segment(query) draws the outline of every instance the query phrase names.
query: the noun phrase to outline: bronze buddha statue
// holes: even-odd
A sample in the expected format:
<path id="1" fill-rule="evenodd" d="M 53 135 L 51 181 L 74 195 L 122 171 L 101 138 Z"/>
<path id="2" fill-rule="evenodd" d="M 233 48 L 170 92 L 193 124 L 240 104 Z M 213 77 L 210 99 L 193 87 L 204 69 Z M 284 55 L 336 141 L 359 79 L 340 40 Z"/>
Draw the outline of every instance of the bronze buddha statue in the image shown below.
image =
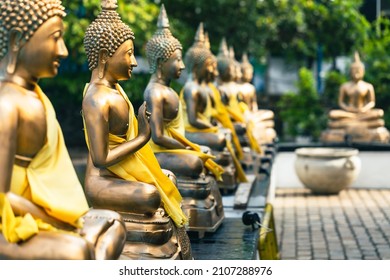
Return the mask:
<path id="1" fill-rule="evenodd" d="M 206 79 L 214 69 L 212 65 L 213 61 L 213 56 L 210 51 L 204 44 L 204 36 L 203 23 L 200 23 L 195 38 L 194 44 L 190 47 L 185 56 L 185 61 L 188 71 L 188 77 L 180 94 L 180 96 L 183 108 L 186 136 L 190 140 L 198 144 L 208 146 L 214 151 L 222 151 L 226 145 L 225 137 L 223 133 L 219 133 L 217 126 L 211 123 L 211 103 L 209 99 L 208 89 Z"/>
<path id="2" fill-rule="evenodd" d="M 247 180 L 230 139 L 232 133 L 229 128 L 225 128 L 221 125 L 218 125 L 218 121 L 213 124 L 213 106 L 211 90 L 209 83 L 213 80 L 216 72 L 216 59 L 209 49 L 206 45 L 206 39 L 203 28 L 203 24 L 201 22 L 195 36 L 194 44 L 190 47 L 185 56 L 185 60 L 188 71 L 188 78 L 180 94 L 183 109 L 185 126 L 185 134 L 188 139 L 198 144 L 207 146 L 211 148 L 217 162 L 222 165 L 225 171 L 223 175 L 223 181 L 219 183 L 219 187 L 223 192 L 236 189 L 237 182 L 246 182 Z"/>
<path id="3" fill-rule="evenodd" d="M 350 73 L 351 80 L 341 85 L 339 91 L 338 103 L 341 109 L 330 110 L 329 115 L 328 129 L 322 133 L 321 140 L 325 142 L 342 142 L 346 141 L 357 142 L 379 142 L 386 143 L 390 140 L 390 135 L 388 131 L 384 126 L 384 122 L 383 117 L 384 113 L 382 109 L 375 108 L 375 94 L 373 85 L 363 80 L 365 70 L 364 65 L 360 60 L 359 54 L 355 52 L 353 64 L 351 64 Z"/>
<path id="4" fill-rule="evenodd" d="M 192 231 L 198 231 L 201 235 L 206 231 L 215 231 L 221 223 L 224 217 L 221 197 L 215 179 L 219 180 L 224 170 L 212 160 L 213 156 L 209 154 L 209 148 L 197 145 L 186 138 L 182 107 L 178 94 L 170 86 L 171 79 L 178 79 L 185 66 L 182 60 L 182 47 L 180 43 L 172 34 L 169 28 L 169 21 L 164 6 L 162 4 L 157 24 L 157 30 L 150 40 L 146 43 L 146 53 L 152 75 L 144 93 L 144 98 L 147 107 L 151 114 L 150 123 L 152 132 L 150 144 L 161 166 L 174 172 L 177 177 L 177 185 L 183 197 L 183 210 L 190 218 L 188 229 Z"/>
<path id="5" fill-rule="evenodd" d="M 234 51 L 228 49 L 225 38 L 222 39 L 217 59 L 219 76 L 217 80 L 217 87 L 222 97 L 222 99 L 233 122 L 236 132 L 240 139 L 240 142 L 243 147 L 244 155 L 243 163 L 248 166 L 253 165 L 253 156 L 263 153 L 257 140 L 254 135 L 254 129 L 255 125 L 252 119 L 245 119 L 245 116 L 240 107 L 238 97 L 240 93 L 240 85 L 237 81 L 241 76 L 241 68 L 239 63 L 234 59 Z"/>
<path id="6" fill-rule="evenodd" d="M 254 135 L 258 142 L 262 144 L 272 143 L 276 137 L 276 133 L 274 127 L 274 114 L 272 110 L 259 109 L 257 101 L 256 89 L 251 82 L 253 78 L 254 69 L 252 65 L 249 61 L 246 53 L 244 53 L 242 57 L 241 66 L 241 70 L 240 89 L 239 95 L 240 105 L 242 111 L 247 119 L 252 119 L 256 125 L 256 129 L 254 131 Z"/>
<path id="7" fill-rule="evenodd" d="M 191 259 L 191 249 L 185 227 L 187 219 L 181 208 L 181 196 L 174 183 L 176 177 L 170 172 L 162 170 L 148 143 L 151 135 L 149 121 L 145 104 L 139 107 L 137 118 L 130 100 L 117 82 L 130 79 L 133 69 L 137 64 L 134 54 L 134 33 L 121 19 L 116 10 L 117 6 L 116 1 L 102 1 L 102 10 L 97 17 L 88 27 L 84 39 L 84 43 L 90 69 L 92 73 L 90 82 L 85 87 L 82 107 L 83 111 L 86 140 L 89 150 L 85 182 L 85 188 L 88 197 L 94 207 L 107 208 L 119 212 L 124 219 L 127 231 L 126 243 L 121 257 L 127 259 Z"/>
<path id="8" fill-rule="evenodd" d="M 0 216 L 1 220 L 0 231 L 0 259 L 115 259 L 119 257 L 125 242 L 125 227 L 121 216 L 114 211 L 89 209 L 86 198 L 71 161 L 52 104 L 37 84 L 39 79 L 57 76 L 60 59 L 67 57 L 68 52 L 63 40 L 64 27 L 62 19 L 65 15 L 64 8 L 59 0 L 23 0 L 17 1 L 5 0 L 0 5 L 0 72 Z"/>

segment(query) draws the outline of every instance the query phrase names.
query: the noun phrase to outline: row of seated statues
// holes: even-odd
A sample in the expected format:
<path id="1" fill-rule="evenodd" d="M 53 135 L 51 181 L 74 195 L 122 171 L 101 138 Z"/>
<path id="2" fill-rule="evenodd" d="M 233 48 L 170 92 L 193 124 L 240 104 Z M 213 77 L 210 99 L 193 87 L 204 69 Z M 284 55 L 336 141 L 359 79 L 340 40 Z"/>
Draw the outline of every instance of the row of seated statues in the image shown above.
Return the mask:
<path id="1" fill-rule="evenodd" d="M 220 188 L 229 188 L 247 180 L 241 164 L 246 152 L 261 153 L 261 145 L 274 138 L 272 112 L 258 110 L 253 89 L 248 86 L 250 73 L 242 84 L 237 83 L 239 75 L 224 73 L 241 69 L 229 54 L 224 61 L 227 66 L 220 66 L 219 59 L 211 53 L 208 37 L 200 25 L 193 45 L 185 55 L 186 67 L 183 61 L 181 44 L 171 33 L 165 8 L 162 4 L 156 31 L 145 47 L 152 77 L 143 93 L 145 101 L 136 115 L 132 104 L 118 82 L 130 79 L 137 64 L 134 54 L 134 33 L 119 17 L 116 0 L 102 0 L 102 10 L 86 30 L 84 42 L 91 78 L 84 88 L 82 106 L 85 138 L 89 153 L 83 189 L 72 164 L 52 104 L 37 84 L 40 78 L 56 77 L 61 59 L 68 57 L 68 52 L 63 39 L 65 10 L 60 0 L 5 0 L 0 5 L 0 142 L 0 259 L 193 259 L 187 230 L 200 232 L 214 231 L 223 223 L 224 213 Z M 170 86 L 171 80 L 179 78 L 185 67 L 189 73 L 188 79 L 179 95 Z M 236 102 L 243 103 L 239 109 L 230 105 L 233 93 L 226 88 L 225 81 L 234 87 Z M 257 128 L 269 128 L 270 132 L 256 136 Z M 24 18 L 32 15 L 29 21 L 19 21 L 16 17 Z M 251 88 L 237 94 L 236 88 Z M 229 81 L 216 78 L 229 75 Z"/>

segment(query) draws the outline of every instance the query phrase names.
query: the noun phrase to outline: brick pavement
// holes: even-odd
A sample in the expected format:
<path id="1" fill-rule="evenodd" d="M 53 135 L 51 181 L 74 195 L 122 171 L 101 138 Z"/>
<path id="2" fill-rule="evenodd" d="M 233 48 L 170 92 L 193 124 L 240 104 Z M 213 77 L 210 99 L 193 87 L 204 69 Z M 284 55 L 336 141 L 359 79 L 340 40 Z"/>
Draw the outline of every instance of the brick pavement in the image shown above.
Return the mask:
<path id="1" fill-rule="evenodd" d="M 325 259 L 337 260 L 356 259 L 390 259 L 390 190 L 371 190 L 353 189 L 345 190 L 336 195 L 312 195 L 309 190 L 301 188 L 294 189 L 288 188 L 281 188 L 276 190 L 275 198 L 273 203 L 276 227 L 280 254 L 282 259 L 296 259 L 300 260 Z"/>

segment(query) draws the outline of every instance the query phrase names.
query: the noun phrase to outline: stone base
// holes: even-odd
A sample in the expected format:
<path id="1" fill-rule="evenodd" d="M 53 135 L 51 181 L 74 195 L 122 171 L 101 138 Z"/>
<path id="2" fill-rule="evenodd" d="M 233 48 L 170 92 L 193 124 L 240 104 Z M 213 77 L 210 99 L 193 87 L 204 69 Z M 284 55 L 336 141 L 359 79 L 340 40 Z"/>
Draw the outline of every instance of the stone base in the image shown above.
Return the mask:
<path id="1" fill-rule="evenodd" d="M 343 142 L 366 143 L 373 143 L 371 142 L 380 143 L 388 143 L 390 139 L 390 134 L 388 130 L 384 127 L 374 128 L 369 128 L 354 126 L 356 127 L 349 127 L 345 129 L 328 129 L 322 132 L 320 140 L 323 142 L 329 143 L 333 142 L 338 143 Z"/>
<path id="2" fill-rule="evenodd" d="M 232 156 L 231 155 L 226 148 L 223 152 L 219 152 L 213 151 L 212 154 L 216 156 L 216 163 L 217 163 L 223 167 L 224 171 L 222 175 L 222 180 L 224 181 L 218 181 L 217 183 L 218 187 L 222 193 L 227 193 L 231 192 L 235 190 L 237 186 L 236 169 L 234 165 Z"/>
<path id="3" fill-rule="evenodd" d="M 159 209 L 153 216 L 137 215 L 125 213 L 120 213 L 124 219 L 127 231 L 126 243 L 122 252 L 120 259 L 142 260 L 151 259 L 169 259 L 173 260 L 188 259 L 192 259 L 191 249 L 189 243 L 189 239 L 186 233 L 183 234 L 184 228 L 176 228 L 172 220 L 166 216 L 163 209 Z"/>
<path id="4" fill-rule="evenodd" d="M 199 236 L 203 236 L 204 232 L 215 232 L 221 224 L 224 218 L 224 211 L 222 201 L 222 197 L 217 185 L 215 179 L 210 176 L 206 176 L 205 178 L 200 178 L 197 180 L 186 180 L 181 178 L 177 178 L 177 185 L 180 192 L 183 197 L 182 206 L 183 211 L 189 218 L 189 224 L 187 228 L 188 231 L 195 231 L 199 233 Z"/>

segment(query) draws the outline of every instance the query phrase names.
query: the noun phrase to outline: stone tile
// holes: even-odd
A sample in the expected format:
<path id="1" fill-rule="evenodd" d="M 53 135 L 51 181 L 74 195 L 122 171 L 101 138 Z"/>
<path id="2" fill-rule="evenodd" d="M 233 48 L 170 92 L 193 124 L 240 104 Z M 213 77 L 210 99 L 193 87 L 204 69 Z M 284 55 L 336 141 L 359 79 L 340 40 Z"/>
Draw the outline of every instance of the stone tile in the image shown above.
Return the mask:
<path id="1" fill-rule="evenodd" d="M 275 210 L 275 220 L 277 227 L 282 259 L 390 259 L 390 190 L 370 190 L 350 189 L 342 192 L 338 195 L 328 196 L 312 196 L 307 189 L 276 189 Z"/>

